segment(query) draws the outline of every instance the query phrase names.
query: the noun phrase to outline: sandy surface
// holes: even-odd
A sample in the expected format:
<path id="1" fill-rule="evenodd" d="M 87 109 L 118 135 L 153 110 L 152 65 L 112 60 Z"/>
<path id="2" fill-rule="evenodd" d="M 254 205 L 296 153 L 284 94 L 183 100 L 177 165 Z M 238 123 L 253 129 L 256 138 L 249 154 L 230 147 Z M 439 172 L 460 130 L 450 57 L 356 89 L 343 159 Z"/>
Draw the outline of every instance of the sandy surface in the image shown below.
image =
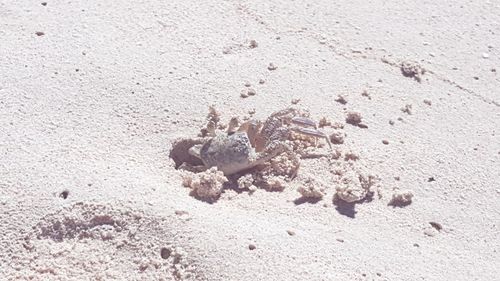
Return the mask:
<path id="1" fill-rule="evenodd" d="M 497 280 L 500 275 L 500 75 L 500 4 L 496 1 L 289 1 L 78 1 L 0 1 L 0 279 L 67 280 Z M 204 124 L 209 105 L 215 105 L 224 123 L 234 116 L 244 116 L 255 109 L 254 117 L 263 120 L 274 111 L 289 107 L 293 99 L 301 99 L 296 106 L 308 110 L 314 120 L 326 119 L 346 125 L 339 131 L 345 141 L 334 148 L 359 157 L 355 164 L 379 178 L 377 196 L 352 206 L 334 205 L 333 195 L 340 184 L 332 181 L 336 166 L 351 159 L 328 162 L 325 157 L 302 159 L 297 178 L 281 191 L 270 192 L 259 188 L 254 192 L 226 189 L 212 205 L 190 195 L 168 154 L 176 137 L 195 137 Z M 311 180 L 303 194 L 317 194 L 315 183 L 320 181 L 325 195 L 319 200 L 302 200 L 297 190 L 301 177 Z M 406 60 L 425 71 L 406 78 L 399 66 Z M 360 112 L 365 128 L 344 123 L 349 111 Z M 402 201 L 413 193 L 411 205 L 390 207 L 393 194 Z M 257 94 L 243 99 L 239 96 L 247 81 Z M 341 94 L 347 103 L 335 101 Z"/>

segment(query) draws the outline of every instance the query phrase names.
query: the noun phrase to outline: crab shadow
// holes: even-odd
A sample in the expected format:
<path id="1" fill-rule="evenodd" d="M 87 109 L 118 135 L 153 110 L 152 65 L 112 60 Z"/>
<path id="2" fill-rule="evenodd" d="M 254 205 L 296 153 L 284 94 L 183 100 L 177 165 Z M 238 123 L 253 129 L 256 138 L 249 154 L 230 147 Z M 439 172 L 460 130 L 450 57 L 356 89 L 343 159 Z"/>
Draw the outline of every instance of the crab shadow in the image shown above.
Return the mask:
<path id="1" fill-rule="evenodd" d="M 391 200 L 387 205 L 392 207 L 395 208 L 403 208 L 410 205 L 412 203 L 410 202 L 401 202 L 393 200 Z"/>
<path id="2" fill-rule="evenodd" d="M 313 198 L 303 197 L 303 196 L 294 200 L 293 203 L 298 206 L 299 205 L 305 204 L 307 203 L 311 204 L 315 204 L 321 201 L 321 199 L 319 198 Z"/>
<path id="3" fill-rule="evenodd" d="M 348 202 L 341 199 L 336 195 L 335 195 L 333 199 L 333 203 L 337 212 L 342 215 L 346 216 L 350 218 L 355 218 L 356 214 L 357 214 L 356 207 L 357 204 L 369 203 L 369 202 L 373 201 L 374 193 L 375 192 L 369 192 L 363 199 L 356 201 L 352 202 Z"/>

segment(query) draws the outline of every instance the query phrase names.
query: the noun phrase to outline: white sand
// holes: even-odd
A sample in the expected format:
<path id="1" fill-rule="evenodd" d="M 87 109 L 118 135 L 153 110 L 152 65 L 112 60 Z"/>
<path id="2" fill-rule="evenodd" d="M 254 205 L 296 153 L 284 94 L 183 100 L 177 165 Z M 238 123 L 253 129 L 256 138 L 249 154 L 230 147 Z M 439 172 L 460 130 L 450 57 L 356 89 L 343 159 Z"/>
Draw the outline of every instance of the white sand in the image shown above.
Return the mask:
<path id="1" fill-rule="evenodd" d="M 0 280 L 71 280 L 497 280 L 500 275 L 500 74 L 500 5 L 498 1 L 238 1 L 47 1 L 46 7 L 38 1 L 0 1 Z M 355 206 L 333 205 L 332 193 L 338 183 L 328 181 L 334 171 L 320 159 L 303 159 L 299 176 L 321 179 L 328 191 L 319 202 L 297 200 L 301 195 L 291 186 L 280 192 L 225 190 L 220 199 L 210 205 L 191 196 L 168 154 L 174 138 L 194 136 L 204 124 L 209 105 L 213 104 L 221 112 L 223 121 L 255 109 L 255 118 L 261 119 L 299 99 L 298 106 L 309 110 L 316 121 L 323 117 L 344 124 L 347 111 L 360 112 L 366 128 L 346 124 L 344 142 L 334 147 L 357 154 L 364 168 L 378 176 L 381 197 Z M 426 70 L 419 81 L 403 75 L 398 65 L 404 61 L 415 62 Z M 413 193 L 412 203 L 403 207 L 388 206 L 393 193 L 403 190 Z M 247 81 L 257 95 L 240 98 Z M 348 103 L 344 105 L 335 101 L 340 93 Z"/>

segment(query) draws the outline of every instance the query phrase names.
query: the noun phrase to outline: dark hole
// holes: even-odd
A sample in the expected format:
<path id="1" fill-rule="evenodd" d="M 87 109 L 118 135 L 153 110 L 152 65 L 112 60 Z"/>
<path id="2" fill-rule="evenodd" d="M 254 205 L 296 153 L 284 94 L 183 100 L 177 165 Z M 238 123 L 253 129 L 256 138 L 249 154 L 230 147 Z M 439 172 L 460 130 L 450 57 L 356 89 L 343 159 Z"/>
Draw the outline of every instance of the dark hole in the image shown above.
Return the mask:
<path id="1" fill-rule="evenodd" d="M 69 191 L 67 190 L 62 191 L 59 195 L 59 197 L 64 198 L 62 199 L 67 199 L 68 195 L 69 197 Z"/>
<path id="2" fill-rule="evenodd" d="M 166 248 L 162 248 L 160 254 L 161 254 L 161 258 L 166 259 L 168 259 L 169 258 L 171 254 L 171 250 L 170 250 Z"/>

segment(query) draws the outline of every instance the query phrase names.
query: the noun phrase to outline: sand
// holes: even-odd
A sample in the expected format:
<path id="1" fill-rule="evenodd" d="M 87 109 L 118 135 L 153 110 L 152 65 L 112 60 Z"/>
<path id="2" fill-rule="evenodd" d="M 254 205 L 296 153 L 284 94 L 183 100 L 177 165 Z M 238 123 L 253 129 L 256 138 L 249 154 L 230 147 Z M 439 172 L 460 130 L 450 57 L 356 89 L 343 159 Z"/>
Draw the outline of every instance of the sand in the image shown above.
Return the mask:
<path id="1" fill-rule="evenodd" d="M 0 1 L 0 280 L 496 280 L 500 274 L 500 97 L 500 4 L 495 1 L 262 1 Z M 205 125 L 209 106 L 215 106 L 223 124 L 235 116 L 265 120 L 271 113 L 293 105 L 309 112 L 334 141 L 331 155 L 322 139 L 303 156 L 295 179 L 275 178 L 270 189 L 254 186 L 251 175 L 223 183 L 223 190 L 212 192 L 212 203 L 195 196 L 190 188 L 183 186 L 183 174 L 168 155 L 175 139 L 196 137 Z M 375 181 L 366 189 L 367 178 Z"/>

